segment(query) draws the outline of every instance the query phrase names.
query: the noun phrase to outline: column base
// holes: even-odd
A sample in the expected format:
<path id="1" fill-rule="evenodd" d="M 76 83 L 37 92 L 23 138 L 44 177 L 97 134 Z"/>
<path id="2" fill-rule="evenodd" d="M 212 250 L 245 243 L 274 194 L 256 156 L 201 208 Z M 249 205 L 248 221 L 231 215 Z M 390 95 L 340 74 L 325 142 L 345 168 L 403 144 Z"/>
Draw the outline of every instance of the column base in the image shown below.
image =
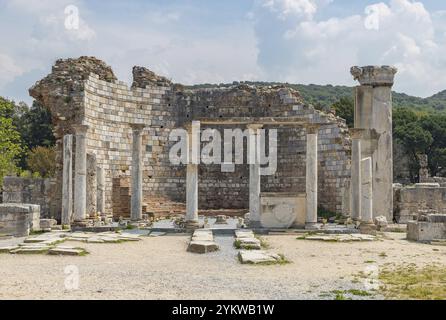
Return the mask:
<path id="1" fill-rule="evenodd" d="M 305 230 L 320 230 L 321 228 L 321 224 L 315 223 L 306 223 L 305 226 Z"/>
<path id="2" fill-rule="evenodd" d="M 185 224 L 185 229 L 188 230 L 193 230 L 198 229 L 200 228 L 200 224 L 199 221 L 189 220 L 191 221 L 186 221 Z"/>
<path id="3" fill-rule="evenodd" d="M 361 222 L 360 226 L 359 224 L 359 229 L 361 234 L 365 234 L 376 235 L 377 231 L 377 227 L 374 223 L 370 222 Z"/>

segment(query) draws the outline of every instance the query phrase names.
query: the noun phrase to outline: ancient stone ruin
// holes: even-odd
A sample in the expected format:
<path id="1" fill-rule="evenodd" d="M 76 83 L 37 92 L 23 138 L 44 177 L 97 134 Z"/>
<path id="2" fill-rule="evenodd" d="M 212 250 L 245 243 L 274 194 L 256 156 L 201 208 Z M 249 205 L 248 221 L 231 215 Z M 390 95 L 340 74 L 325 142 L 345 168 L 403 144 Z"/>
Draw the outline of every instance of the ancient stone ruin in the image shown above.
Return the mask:
<path id="1" fill-rule="evenodd" d="M 412 197 L 413 189 L 393 187 L 392 105 L 391 92 L 396 69 L 392 67 L 352 67 L 351 74 L 361 84 L 355 88 L 355 127 L 349 130 L 344 120 L 329 112 L 320 111 L 305 103 L 298 92 L 285 86 L 253 86 L 235 83 L 231 86 L 189 87 L 174 83 L 142 67 L 134 67 L 132 87 L 117 80 L 111 68 L 94 57 L 83 57 L 76 59 L 58 60 L 49 75 L 35 84 L 29 93 L 52 113 L 57 141 L 57 176 L 51 181 L 43 182 L 40 194 L 27 184 L 21 186 L 20 178 L 6 178 L 3 199 L 18 204 L 25 202 L 41 205 L 42 218 L 55 218 L 62 226 L 97 227 L 127 219 L 134 222 L 148 221 L 150 217 L 180 215 L 184 217 L 175 222 L 179 227 L 191 229 L 202 227 L 198 211 L 236 209 L 250 213 L 239 219 L 238 225 L 254 228 L 295 228 L 320 229 L 325 223 L 318 215 L 318 209 L 337 213 L 366 234 L 385 225 L 395 219 L 405 223 L 414 217 L 411 208 L 439 193 L 436 210 L 443 211 L 444 197 L 440 200 L 442 190 L 427 191 L 419 186 L 414 190 L 424 190 L 421 199 L 418 191 Z M 268 146 L 275 142 L 277 150 L 277 164 L 273 174 L 264 174 L 265 164 L 261 162 L 262 138 L 273 129 L 277 130 L 277 140 L 269 138 Z M 205 142 L 214 141 L 216 131 L 225 133 L 225 137 L 216 143 L 233 151 L 220 162 L 204 162 L 199 151 L 206 148 Z M 179 127 L 183 129 L 187 142 L 185 162 L 172 163 L 171 153 L 177 141 L 171 136 Z M 246 133 L 242 152 L 232 146 L 237 130 Z M 425 165 L 419 175 L 430 182 Z M 226 224 L 225 218 L 220 213 L 219 222 Z M 234 135 L 226 137 L 227 131 Z"/>

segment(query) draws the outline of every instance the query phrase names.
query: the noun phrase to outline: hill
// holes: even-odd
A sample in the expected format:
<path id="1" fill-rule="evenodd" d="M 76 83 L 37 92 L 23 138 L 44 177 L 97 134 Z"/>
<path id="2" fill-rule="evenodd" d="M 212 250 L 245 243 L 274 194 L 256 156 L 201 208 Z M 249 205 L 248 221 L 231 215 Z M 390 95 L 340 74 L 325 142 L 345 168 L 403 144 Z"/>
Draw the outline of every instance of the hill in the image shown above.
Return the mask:
<path id="1" fill-rule="evenodd" d="M 341 98 L 345 97 L 349 97 L 353 98 L 354 92 L 354 87 L 326 85 L 318 85 L 312 84 L 308 85 L 271 82 L 257 82 L 245 81 L 244 84 L 253 85 L 284 85 L 299 91 L 306 102 L 311 104 L 320 109 L 328 109 Z M 404 107 L 416 110 L 422 112 L 446 112 L 446 90 L 445 90 L 427 98 L 422 98 L 401 93 L 393 92 L 393 99 L 394 107 Z M 228 87 L 234 84 L 221 84 L 217 85 L 209 84 L 204 84 L 191 86 L 188 88 L 208 88 L 217 86 L 222 87 Z"/>

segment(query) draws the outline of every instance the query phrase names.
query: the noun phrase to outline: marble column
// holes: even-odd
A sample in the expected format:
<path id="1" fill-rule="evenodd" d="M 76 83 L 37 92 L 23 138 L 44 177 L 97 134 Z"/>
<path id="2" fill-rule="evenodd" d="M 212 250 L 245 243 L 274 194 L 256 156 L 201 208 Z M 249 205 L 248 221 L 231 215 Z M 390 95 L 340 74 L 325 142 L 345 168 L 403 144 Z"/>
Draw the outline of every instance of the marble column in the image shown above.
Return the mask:
<path id="1" fill-rule="evenodd" d="M 188 134 L 188 162 L 186 171 L 186 227 L 191 229 L 199 227 L 198 208 L 198 167 L 200 163 L 200 121 L 194 121 L 189 125 L 187 126 Z"/>
<path id="2" fill-rule="evenodd" d="M 142 145 L 142 134 L 146 125 L 144 124 L 131 124 L 133 140 L 132 141 L 132 157 L 131 180 L 131 221 L 137 221 L 142 220 L 142 212 L 143 190 L 143 184 L 142 186 L 143 179 L 142 168 L 143 164 Z"/>
<path id="3" fill-rule="evenodd" d="M 97 215 L 97 162 L 96 155 L 92 153 L 87 153 L 87 218 L 95 218 Z"/>
<path id="4" fill-rule="evenodd" d="M 319 125 L 312 124 L 307 126 L 306 158 L 306 229 L 316 229 L 317 227 L 318 194 L 318 133 Z"/>
<path id="5" fill-rule="evenodd" d="M 384 215 L 390 222 L 393 217 L 393 168 L 392 123 L 392 95 L 391 91 L 397 69 L 389 66 L 367 66 L 365 67 L 353 67 L 351 70 L 354 79 L 359 81 L 360 86 L 356 87 L 355 120 L 355 128 L 371 129 L 375 131 L 377 135 L 377 142 L 374 148 L 368 145 L 371 141 L 362 140 L 362 148 L 371 151 L 362 153 L 362 157 L 372 157 L 373 195 L 374 216 Z"/>
<path id="6" fill-rule="evenodd" d="M 361 184 L 361 223 L 366 224 L 373 224 L 373 188 L 372 184 L 373 180 L 372 173 L 372 159 L 370 157 L 362 159 L 361 164 L 361 172 L 362 170 L 361 179 L 362 179 Z"/>
<path id="7" fill-rule="evenodd" d="M 350 129 L 351 136 L 352 140 L 352 147 L 351 170 L 351 197 L 352 199 L 351 218 L 355 220 L 361 220 L 361 186 L 362 182 L 361 177 L 361 162 L 362 158 L 361 143 L 361 137 L 362 129 Z"/>
<path id="8" fill-rule="evenodd" d="M 64 225 L 70 225 L 73 213 L 73 189 L 72 172 L 73 166 L 72 162 L 73 144 L 73 135 L 65 135 L 63 139 L 63 166 L 62 189 L 62 201 L 61 224 Z"/>
<path id="9" fill-rule="evenodd" d="M 250 132 L 249 137 L 249 149 L 248 151 L 250 155 L 249 172 L 249 210 L 250 214 L 249 221 L 250 227 L 255 228 L 261 227 L 260 197 L 261 191 L 261 175 L 260 152 L 260 131 L 264 125 L 257 124 L 252 125 L 247 125 Z"/>
<path id="10" fill-rule="evenodd" d="M 87 163 L 86 140 L 86 135 L 89 127 L 86 125 L 74 125 L 73 128 L 75 132 L 76 147 L 75 148 L 75 171 L 74 194 L 74 222 L 80 222 L 86 219 L 87 201 L 87 194 L 86 196 L 87 188 Z"/>
<path id="11" fill-rule="evenodd" d="M 99 166 L 97 166 L 97 209 L 98 213 L 105 214 L 105 171 L 103 167 Z"/>

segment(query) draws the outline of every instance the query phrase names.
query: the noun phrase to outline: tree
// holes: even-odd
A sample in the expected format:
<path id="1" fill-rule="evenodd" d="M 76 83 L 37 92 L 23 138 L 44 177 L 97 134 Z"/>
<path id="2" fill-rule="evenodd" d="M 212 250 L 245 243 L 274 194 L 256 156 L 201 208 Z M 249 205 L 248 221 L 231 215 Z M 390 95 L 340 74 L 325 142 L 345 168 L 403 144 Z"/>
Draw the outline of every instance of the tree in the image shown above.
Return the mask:
<path id="1" fill-rule="evenodd" d="M 17 160 L 22 155 L 22 151 L 20 135 L 13 123 L 14 110 L 15 106 L 13 102 L 0 98 L 0 183 L 2 184 L 4 175 L 13 174 L 18 173 Z"/>
<path id="2" fill-rule="evenodd" d="M 347 97 L 343 97 L 333 104 L 332 108 L 336 111 L 336 115 L 344 119 L 345 119 L 347 124 L 350 128 L 354 126 L 354 104 L 353 99 Z"/>
<path id="3" fill-rule="evenodd" d="M 38 173 L 40 177 L 45 178 L 54 177 L 56 170 L 56 153 L 53 147 L 47 147 L 37 146 L 31 150 L 28 154 L 27 163 L 28 168 L 34 173 Z"/>
<path id="4" fill-rule="evenodd" d="M 16 120 L 18 129 L 21 134 L 22 138 L 26 142 L 26 147 L 30 150 L 37 146 L 43 146 L 50 147 L 55 145 L 55 138 L 53 134 L 53 129 L 52 120 L 50 112 L 39 103 L 34 100 L 32 107 L 25 110 L 21 107 L 21 111 Z"/>

